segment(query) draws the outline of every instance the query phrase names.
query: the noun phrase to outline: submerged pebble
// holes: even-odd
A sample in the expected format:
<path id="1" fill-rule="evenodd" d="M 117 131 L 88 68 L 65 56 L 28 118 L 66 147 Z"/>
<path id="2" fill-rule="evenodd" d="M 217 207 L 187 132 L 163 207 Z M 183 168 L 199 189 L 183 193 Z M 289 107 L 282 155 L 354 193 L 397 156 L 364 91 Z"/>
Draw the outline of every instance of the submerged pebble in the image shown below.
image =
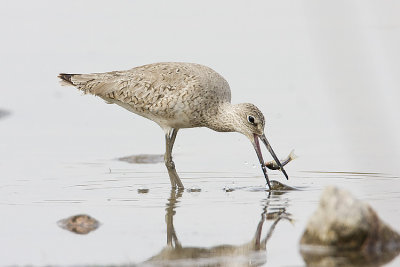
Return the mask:
<path id="1" fill-rule="evenodd" d="M 140 186 L 137 190 L 139 194 L 145 194 L 149 192 L 149 188 L 146 188 L 142 186 Z"/>
<path id="2" fill-rule="evenodd" d="M 80 215 L 76 215 L 63 219 L 59 220 L 57 223 L 59 227 L 77 234 L 87 234 L 92 231 L 96 230 L 100 225 L 100 224 L 97 220 L 90 216 L 85 214 L 78 214 Z"/>
<path id="3" fill-rule="evenodd" d="M 189 192 L 201 192 L 201 189 L 197 186 L 193 186 L 190 188 L 186 190 Z"/>
<path id="4" fill-rule="evenodd" d="M 235 191 L 235 187 L 236 187 L 234 180 L 231 185 L 227 185 L 222 189 L 226 192 L 231 192 Z"/>
<path id="5" fill-rule="evenodd" d="M 226 186 L 222 189 L 226 192 L 232 192 L 236 190 L 234 188 L 229 186 Z"/>

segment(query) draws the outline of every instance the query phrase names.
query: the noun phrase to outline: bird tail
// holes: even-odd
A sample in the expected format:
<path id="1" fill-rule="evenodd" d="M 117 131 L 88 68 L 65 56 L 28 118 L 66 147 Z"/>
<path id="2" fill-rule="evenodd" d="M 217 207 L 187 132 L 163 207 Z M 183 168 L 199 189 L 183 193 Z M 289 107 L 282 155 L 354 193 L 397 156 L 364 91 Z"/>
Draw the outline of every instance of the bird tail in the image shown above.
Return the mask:
<path id="1" fill-rule="evenodd" d="M 108 73 L 103 73 L 81 74 L 71 74 L 61 73 L 57 76 L 60 80 L 61 85 L 69 86 L 73 86 L 86 94 L 91 94 L 102 97 L 107 97 L 107 93 L 111 93 L 114 89 L 114 84 L 112 81 L 112 78 L 115 76 L 113 72 Z M 111 79 L 111 81 L 111 82 L 107 81 Z"/>
<path id="2" fill-rule="evenodd" d="M 80 75 L 78 74 L 71 74 L 61 73 L 57 76 L 62 80 L 60 80 L 60 84 L 64 86 L 75 86 L 74 82 L 72 81 L 72 77 L 76 75 Z"/>
<path id="3" fill-rule="evenodd" d="M 85 93 L 91 93 L 96 94 L 92 92 L 91 91 L 91 86 L 96 77 L 96 74 L 72 74 L 60 73 L 57 77 L 61 79 L 60 81 L 61 85 L 66 86 L 73 86 L 77 88 Z"/>

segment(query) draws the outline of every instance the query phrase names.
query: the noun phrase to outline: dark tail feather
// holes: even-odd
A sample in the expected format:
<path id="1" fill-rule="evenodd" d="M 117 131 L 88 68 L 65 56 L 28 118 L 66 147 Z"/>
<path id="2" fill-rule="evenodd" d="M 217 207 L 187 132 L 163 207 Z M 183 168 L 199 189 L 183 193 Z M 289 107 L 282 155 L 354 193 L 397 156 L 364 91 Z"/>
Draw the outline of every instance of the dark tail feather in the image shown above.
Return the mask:
<path id="1" fill-rule="evenodd" d="M 67 85 L 67 86 L 71 85 L 74 86 L 74 84 L 71 80 L 71 79 L 74 75 L 78 75 L 76 74 L 72 74 L 60 73 L 57 77 L 61 79 L 60 83 L 63 85 Z"/>

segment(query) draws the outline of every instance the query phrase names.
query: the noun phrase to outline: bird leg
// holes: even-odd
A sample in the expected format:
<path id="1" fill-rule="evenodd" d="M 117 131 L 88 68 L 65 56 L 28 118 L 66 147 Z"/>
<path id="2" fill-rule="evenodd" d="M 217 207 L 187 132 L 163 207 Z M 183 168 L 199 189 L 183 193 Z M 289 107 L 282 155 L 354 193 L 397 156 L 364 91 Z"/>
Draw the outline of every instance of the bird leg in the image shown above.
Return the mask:
<path id="1" fill-rule="evenodd" d="M 170 179 L 171 185 L 174 188 L 178 187 L 179 188 L 184 188 L 184 187 L 176 171 L 174 161 L 173 163 L 172 156 L 172 151 L 178 130 L 179 129 L 172 128 L 165 134 L 166 140 L 166 152 L 164 158 L 165 164 L 167 168 Z"/>

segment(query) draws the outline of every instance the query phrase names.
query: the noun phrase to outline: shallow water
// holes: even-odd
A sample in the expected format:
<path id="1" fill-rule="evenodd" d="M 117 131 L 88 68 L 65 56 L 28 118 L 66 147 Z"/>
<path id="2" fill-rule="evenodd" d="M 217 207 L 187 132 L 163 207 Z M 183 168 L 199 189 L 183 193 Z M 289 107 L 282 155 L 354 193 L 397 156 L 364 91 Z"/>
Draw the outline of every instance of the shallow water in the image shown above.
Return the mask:
<path id="1" fill-rule="evenodd" d="M 60 6 L 56 1 L 27 1 L 23 4 L 10 1 L 0 11 L 3 41 L 0 45 L 2 82 L 0 89 L 0 265 L 105 265 L 156 264 L 160 256 L 198 255 L 202 257 L 167 262 L 173 265 L 213 264 L 217 262 L 277 266 L 305 266 L 299 250 L 299 241 L 308 219 L 316 208 L 321 192 L 326 185 L 336 185 L 349 190 L 357 197 L 369 203 L 384 221 L 398 231 L 400 218 L 400 109 L 398 103 L 400 27 L 397 4 L 347 1 L 322 4 L 314 1 L 257 1 L 252 4 L 227 1 L 190 2 L 180 1 L 158 2 L 155 9 L 153 1 L 110 2 L 92 1 Z M 219 72 L 231 83 L 233 103 L 254 102 L 266 116 L 266 135 L 278 156 L 283 159 L 293 148 L 299 157 L 285 167 L 290 177 L 288 182 L 279 171 L 269 171 L 270 178 L 299 189 L 271 194 L 265 190 L 265 182 L 254 151 L 249 141 L 239 134 L 214 132 L 208 129 L 188 129 L 179 132 L 174 149 L 176 167 L 186 188 L 183 192 L 171 192 L 169 179 L 161 158 L 148 155 L 162 155 L 165 146 L 163 132 L 152 122 L 91 96 L 83 96 L 72 88 L 59 86 L 56 76 L 61 72 L 99 72 L 131 68 L 138 65 L 161 61 L 185 61 L 206 64 Z M 99 228 L 85 235 L 77 235 L 59 227 L 57 221 L 78 214 L 87 214 L 101 222 Z M 181 250 L 165 251 L 168 242 Z M 400 266 L 398 256 L 386 266 Z M 259 246 L 257 251 L 249 249 L 250 244 Z M 267 236 L 266 249 L 262 249 L 262 242 Z M 265 161 L 271 159 L 264 148 Z M 267 219 L 259 232 L 263 216 Z"/>
<path id="2" fill-rule="evenodd" d="M 290 180 L 286 183 L 300 190 L 269 194 L 266 190 L 261 172 L 180 172 L 186 188 L 200 188 L 201 192 L 177 192 L 169 190 L 169 181 L 162 164 L 143 165 L 139 171 L 132 165 L 113 160 L 103 161 L 84 163 L 67 163 L 65 167 L 47 168 L 48 175 L 35 176 L 34 172 L 22 179 L 10 179 L 2 183 L 0 201 L 2 218 L 9 218 L 1 221 L 2 244 L 7 247 L 7 253 L 2 256 L 2 264 L 34 265 L 57 264 L 69 265 L 94 264 L 99 265 L 118 264 L 159 263 L 156 258 L 167 245 L 171 226 L 182 249 L 174 254 L 162 254 L 171 266 L 193 264 L 214 264 L 218 263 L 257 264 L 267 263 L 273 266 L 300 266 L 304 264 L 299 252 L 298 242 L 308 218 L 316 207 L 321 190 L 328 184 L 337 184 L 355 191 L 358 197 L 370 203 L 385 221 L 394 227 L 399 218 L 398 208 L 392 203 L 399 203 L 400 195 L 398 191 L 400 180 L 397 176 L 375 173 L 303 171 L 290 171 Z M 252 241 L 263 214 L 267 217 L 260 239 L 266 238 L 277 217 L 272 214 L 287 213 L 291 220 L 283 219 L 277 223 L 266 245 L 266 250 L 255 251 L 215 252 L 215 246 L 227 245 L 238 247 Z M 57 220 L 80 213 L 89 214 L 101 222 L 99 229 L 85 236 L 73 234 L 58 227 Z M 148 193 L 137 193 L 138 188 L 149 188 Z M 271 178 L 283 181 L 282 176 L 274 173 Z M 196 254 L 192 251 L 200 251 L 201 258 L 189 258 Z M 226 186 L 233 188 L 231 192 L 223 191 Z M 394 260 L 391 266 L 396 266 L 400 260 Z M 185 260 L 172 261 L 180 256 Z"/>

